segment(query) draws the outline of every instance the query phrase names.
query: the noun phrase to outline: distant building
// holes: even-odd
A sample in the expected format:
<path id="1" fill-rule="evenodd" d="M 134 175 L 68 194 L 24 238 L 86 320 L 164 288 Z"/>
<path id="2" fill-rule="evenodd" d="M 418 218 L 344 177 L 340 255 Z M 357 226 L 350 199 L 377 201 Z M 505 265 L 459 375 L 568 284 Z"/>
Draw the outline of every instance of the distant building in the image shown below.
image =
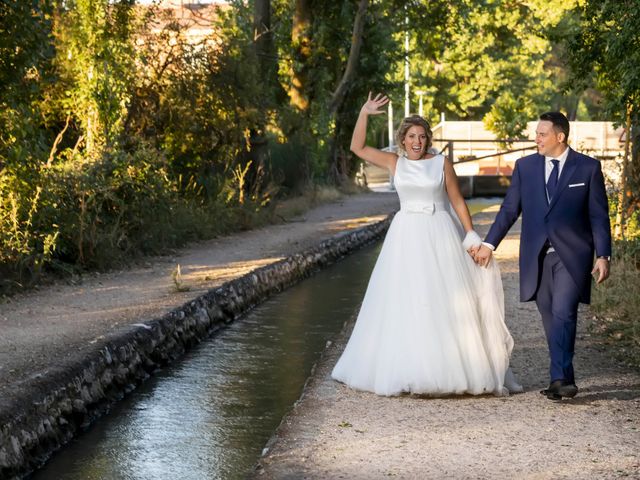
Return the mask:
<path id="1" fill-rule="evenodd" d="M 215 21 L 218 17 L 220 12 L 231 7 L 228 1 L 214 0 L 209 1 L 199 0 L 162 0 L 152 3 L 148 2 L 142 3 L 142 7 L 158 9 L 149 33 L 159 35 L 170 30 L 178 32 L 191 44 L 199 44 L 209 39 L 214 41 L 215 27 Z"/>

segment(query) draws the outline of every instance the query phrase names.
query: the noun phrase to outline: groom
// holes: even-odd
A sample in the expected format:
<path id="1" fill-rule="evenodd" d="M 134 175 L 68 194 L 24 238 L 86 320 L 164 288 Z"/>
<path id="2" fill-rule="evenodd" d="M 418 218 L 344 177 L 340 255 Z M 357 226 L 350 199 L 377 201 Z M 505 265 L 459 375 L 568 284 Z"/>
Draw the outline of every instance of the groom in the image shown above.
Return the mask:
<path id="1" fill-rule="evenodd" d="M 597 274 L 596 282 L 600 283 L 608 277 L 611 251 L 611 239 L 608 204 L 600 162 L 568 148 L 569 122 L 561 112 L 549 112 L 541 115 L 536 130 L 536 142 L 539 152 L 520 159 L 516 162 L 511 183 L 499 212 L 483 244 L 476 254 L 476 262 L 486 265 L 495 249 L 521 214 L 522 220 L 520 247 L 520 290 L 521 302 L 535 300 L 542 319 L 550 355 L 550 386 L 540 392 L 550 399 L 559 400 L 565 397 L 574 397 L 577 393 L 572 362 L 575 342 L 578 304 L 590 302 L 591 274 Z"/>

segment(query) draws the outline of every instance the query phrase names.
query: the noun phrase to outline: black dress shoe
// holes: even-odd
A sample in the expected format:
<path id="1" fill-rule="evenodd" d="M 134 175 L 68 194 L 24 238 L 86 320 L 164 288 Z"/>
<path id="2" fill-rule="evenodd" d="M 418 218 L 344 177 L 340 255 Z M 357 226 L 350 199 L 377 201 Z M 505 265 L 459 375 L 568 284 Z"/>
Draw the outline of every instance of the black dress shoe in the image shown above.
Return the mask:
<path id="1" fill-rule="evenodd" d="M 578 392 L 577 386 L 573 383 L 568 382 L 561 380 L 557 380 L 552 382 L 547 389 L 541 390 L 541 394 L 552 400 L 560 400 L 564 397 L 569 398 L 573 398 Z"/>

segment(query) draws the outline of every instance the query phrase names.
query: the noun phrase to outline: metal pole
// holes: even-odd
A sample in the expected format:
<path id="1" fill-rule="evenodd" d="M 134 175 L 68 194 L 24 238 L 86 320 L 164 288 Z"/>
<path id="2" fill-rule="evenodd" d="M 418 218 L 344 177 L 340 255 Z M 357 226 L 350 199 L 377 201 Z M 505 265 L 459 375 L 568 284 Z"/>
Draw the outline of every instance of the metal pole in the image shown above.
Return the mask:
<path id="1" fill-rule="evenodd" d="M 409 64 L 409 21 L 408 16 L 406 13 L 407 8 L 405 4 L 405 67 L 404 71 L 405 89 L 405 117 L 408 117 L 410 114 L 409 83 L 410 79 Z"/>

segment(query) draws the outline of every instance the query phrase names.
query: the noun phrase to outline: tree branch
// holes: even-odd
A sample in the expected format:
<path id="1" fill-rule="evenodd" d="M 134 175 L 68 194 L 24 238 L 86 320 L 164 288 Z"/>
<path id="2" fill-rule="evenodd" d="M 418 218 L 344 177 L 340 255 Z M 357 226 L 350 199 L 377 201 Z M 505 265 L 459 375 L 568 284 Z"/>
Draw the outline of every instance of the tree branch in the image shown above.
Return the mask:
<path id="1" fill-rule="evenodd" d="M 354 23 L 350 52 L 346 68 L 344 74 L 331 98 L 330 107 L 330 112 L 333 114 L 338 110 L 344 101 L 346 94 L 355 74 L 360 53 L 366 13 L 368 5 L 368 0 L 360 0 Z"/>

